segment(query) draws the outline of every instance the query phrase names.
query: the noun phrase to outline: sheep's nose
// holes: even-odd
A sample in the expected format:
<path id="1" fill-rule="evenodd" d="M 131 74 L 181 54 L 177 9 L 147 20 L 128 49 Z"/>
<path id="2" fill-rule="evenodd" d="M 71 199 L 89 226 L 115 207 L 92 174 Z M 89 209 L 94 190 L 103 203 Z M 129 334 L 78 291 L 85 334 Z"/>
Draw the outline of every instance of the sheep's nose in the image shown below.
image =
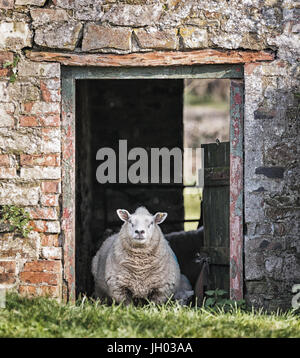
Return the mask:
<path id="1" fill-rule="evenodd" d="M 135 233 L 138 234 L 143 234 L 146 232 L 143 230 L 135 230 Z"/>

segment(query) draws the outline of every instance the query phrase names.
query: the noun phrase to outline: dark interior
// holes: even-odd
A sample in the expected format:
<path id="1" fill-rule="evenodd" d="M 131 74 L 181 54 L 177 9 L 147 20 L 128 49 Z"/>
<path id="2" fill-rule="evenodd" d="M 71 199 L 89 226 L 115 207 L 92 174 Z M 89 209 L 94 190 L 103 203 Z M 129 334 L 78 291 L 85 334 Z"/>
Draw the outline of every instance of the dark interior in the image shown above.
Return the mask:
<path id="1" fill-rule="evenodd" d="M 182 273 L 188 277 L 195 291 L 201 276 L 201 267 L 208 267 L 202 263 L 210 259 L 210 268 L 208 282 L 205 287 L 209 289 L 222 288 L 229 292 L 229 142 L 206 144 L 205 166 L 208 170 L 204 189 L 199 230 L 184 232 L 184 212 L 183 183 L 175 183 L 174 160 L 170 159 L 170 169 L 171 179 L 169 183 L 164 183 L 161 174 L 157 183 L 151 183 L 151 149 L 165 147 L 169 149 L 178 148 L 183 149 L 184 122 L 183 117 L 184 80 L 157 79 L 117 80 L 104 80 L 77 80 L 76 85 L 76 244 L 76 296 L 82 293 L 92 296 L 94 283 L 91 271 L 91 261 L 104 240 L 110 235 L 120 229 L 122 223 L 115 212 L 119 207 L 133 213 L 138 206 L 145 206 L 153 214 L 158 211 L 168 212 L 167 220 L 162 224 L 161 228 L 177 257 Z M 134 148 L 142 148 L 148 155 L 148 183 L 119 183 L 119 159 L 125 150 L 119 152 L 120 140 L 126 140 L 127 154 Z M 116 183 L 99 183 L 96 177 L 97 168 L 108 159 L 99 160 L 95 156 L 100 148 L 112 148 L 116 156 Z M 125 168 L 130 168 L 136 159 L 127 161 Z M 162 175 L 163 164 L 160 160 L 159 171 Z"/>
<path id="2" fill-rule="evenodd" d="M 76 82 L 76 146 L 77 160 L 76 195 L 77 199 L 76 242 L 76 286 L 77 294 L 84 293 L 91 295 L 93 291 L 93 281 L 90 268 L 92 258 L 103 241 L 110 233 L 120 228 L 121 222 L 116 214 L 116 209 L 123 208 L 132 213 L 138 206 L 144 205 L 152 213 L 159 211 L 168 211 L 168 218 L 161 226 L 164 233 L 182 230 L 184 217 L 183 192 L 182 184 L 175 184 L 172 175 L 170 184 L 159 183 L 155 184 L 124 184 L 112 183 L 100 184 L 96 179 L 96 169 L 102 162 L 96 159 L 96 154 L 99 149 L 105 147 L 114 148 L 118 158 L 119 139 L 127 139 L 128 153 L 132 147 L 143 147 L 149 154 L 150 148 L 183 148 L 183 80 L 137 79 L 139 80 L 80 80 Z M 171 174 L 174 172 L 171 159 Z M 135 161 L 127 161 L 129 166 Z"/>

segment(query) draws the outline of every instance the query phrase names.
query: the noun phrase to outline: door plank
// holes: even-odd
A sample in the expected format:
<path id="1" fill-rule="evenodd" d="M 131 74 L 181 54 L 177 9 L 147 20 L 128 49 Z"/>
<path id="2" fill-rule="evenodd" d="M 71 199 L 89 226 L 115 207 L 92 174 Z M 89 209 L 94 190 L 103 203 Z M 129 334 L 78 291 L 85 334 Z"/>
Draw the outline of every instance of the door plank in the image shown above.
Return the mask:
<path id="1" fill-rule="evenodd" d="M 229 175 L 230 155 L 230 142 L 213 143 L 201 145 L 204 150 L 204 180 L 203 203 L 204 237 L 204 245 L 203 250 L 210 258 L 210 289 L 225 289 L 229 294 L 229 275 L 230 255 L 229 246 L 230 248 L 229 237 L 229 185 L 230 179 Z"/>

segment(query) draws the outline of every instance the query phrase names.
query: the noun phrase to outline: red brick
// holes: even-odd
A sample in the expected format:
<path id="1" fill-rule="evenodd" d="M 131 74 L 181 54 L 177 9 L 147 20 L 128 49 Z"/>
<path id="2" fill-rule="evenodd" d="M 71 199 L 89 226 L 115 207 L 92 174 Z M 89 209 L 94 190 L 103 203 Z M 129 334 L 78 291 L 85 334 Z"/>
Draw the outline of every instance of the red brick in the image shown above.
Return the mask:
<path id="1" fill-rule="evenodd" d="M 32 297 L 32 296 L 36 296 L 36 291 L 37 287 L 30 285 L 20 285 L 19 288 L 19 293 L 22 295 Z"/>
<path id="2" fill-rule="evenodd" d="M 1 67 L 2 67 L 4 63 L 8 62 L 12 62 L 13 60 L 13 53 L 11 52 L 4 51 L 0 51 L 0 63 Z M 0 0 L 0 5 L 1 3 L 4 0 Z"/>
<path id="3" fill-rule="evenodd" d="M 59 287 L 57 286 L 47 286 L 41 285 L 38 290 L 40 295 L 43 296 L 53 298 L 59 297 Z"/>
<path id="4" fill-rule="evenodd" d="M 53 286 L 41 285 L 37 286 L 31 285 L 20 285 L 19 288 L 19 293 L 22 295 L 30 297 L 39 296 L 43 296 L 52 298 L 56 298 L 59 297 L 59 287 L 57 286 Z"/>
<path id="5" fill-rule="evenodd" d="M 59 127 L 60 125 L 60 116 L 58 115 L 48 115 L 50 116 L 41 117 L 40 120 L 41 125 L 45 127 Z"/>
<path id="6" fill-rule="evenodd" d="M 40 86 L 42 94 L 42 99 L 46 102 L 51 102 L 51 93 L 47 87 L 47 86 L 44 81 L 41 81 L 40 84 Z"/>
<path id="7" fill-rule="evenodd" d="M 0 261 L 0 274 L 5 272 L 6 273 L 15 273 L 16 265 L 15 261 Z"/>
<path id="8" fill-rule="evenodd" d="M 60 261 L 39 260 L 38 260 L 34 261 L 32 261 L 26 262 L 22 271 L 23 272 L 41 272 L 56 273 L 60 273 L 61 268 L 61 264 Z"/>
<path id="9" fill-rule="evenodd" d="M 47 230 L 47 222 L 42 220 L 36 220 L 38 221 L 31 220 L 29 223 L 29 224 L 33 229 L 34 231 L 42 233 L 42 232 L 46 232 Z"/>
<path id="10" fill-rule="evenodd" d="M 15 283 L 16 279 L 15 275 L 16 265 L 15 261 L 0 261 L 0 284 L 11 284 Z"/>
<path id="11" fill-rule="evenodd" d="M 59 166 L 60 164 L 60 154 L 53 154 L 37 155 L 33 155 L 21 154 L 20 157 L 20 164 L 23 166 Z"/>
<path id="12" fill-rule="evenodd" d="M 42 208 L 36 207 L 31 207 L 26 209 L 29 213 L 31 218 L 34 219 L 42 219 L 47 220 L 45 219 L 52 220 L 57 220 L 58 217 L 56 209 L 51 207 Z"/>
<path id="13" fill-rule="evenodd" d="M 55 194 L 46 194 L 41 196 L 41 204 L 44 206 L 57 206 L 59 205 L 58 200 L 59 195 Z"/>
<path id="14" fill-rule="evenodd" d="M 8 167 L 10 166 L 10 162 L 9 155 L 5 154 L 0 154 L 0 167 Z"/>
<path id="15" fill-rule="evenodd" d="M 5 69 L 0 69 L 0 77 L 9 77 L 10 75 L 11 70 L 7 68 L 3 68 Z"/>
<path id="16" fill-rule="evenodd" d="M 34 102 L 27 102 L 25 103 L 24 104 L 24 111 L 28 113 L 30 113 L 34 104 Z"/>
<path id="17" fill-rule="evenodd" d="M 16 280 L 16 279 L 15 275 L 11 274 L 3 273 L 4 274 L 0 274 L 0 284 L 14 284 Z"/>
<path id="18" fill-rule="evenodd" d="M 59 236 L 54 234 L 54 235 L 49 234 L 51 235 L 42 234 L 41 239 L 41 245 L 44 246 L 49 247 L 53 246 L 54 247 L 58 247 L 60 246 L 59 241 Z"/>
<path id="19" fill-rule="evenodd" d="M 0 275 L 5 274 L 15 274 L 16 265 L 15 261 L 0 261 Z"/>
<path id="20" fill-rule="evenodd" d="M 42 133 L 43 137 L 47 140 L 51 139 L 51 137 L 56 130 L 57 132 L 57 129 L 49 128 L 42 128 Z"/>
<path id="21" fill-rule="evenodd" d="M 16 275 L 11 273 L 0 273 L 0 284 L 14 284 L 16 281 Z"/>
<path id="22" fill-rule="evenodd" d="M 20 165 L 25 166 L 33 166 L 33 156 L 31 155 L 21 154 L 20 157 Z"/>
<path id="23" fill-rule="evenodd" d="M 30 222 L 30 226 L 32 226 L 33 230 L 40 233 L 51 233 L 55 234 L 60 232 L 60 228 L 59 221 L 55 221 L 39 220 L 33 220 L 31 221 Z"/>
<path id="24" fill-rule="evenodd" d="M 33 127 L 38 126 L 38 121 L 36 117 L 32 116 L 20 116 L 20 126 L 25 127 Z"/>
<path id="25" fill-rule="evenodd" d="M 31 102 L 23 102 L 21 105 L 21 112 L 28 115 L 36 115 L 42 117 L 52 115 L 59 115 L 60 113 L 60 104 L 58 101 L 56 102 L 34 101 L 29 101 Z"/>
<path id="26" fill-rule="evenodd" d="M 22 272 L 20 275 L 20 280 L 23 282 L 31 284 L 42 284 L 42 283 L 50 285 L 58 285 L 59 283 L 59 275 L 54 273 L 42 272 Z"/>
<path id="27" fill-rule="evenodd" d="M 43 194 L 44 193 L 58 193 L 59 191 L 59 182 L 53 182 L 47 181 L 49 182 L 42 182 L 42 186 L 41 186 Z"/>

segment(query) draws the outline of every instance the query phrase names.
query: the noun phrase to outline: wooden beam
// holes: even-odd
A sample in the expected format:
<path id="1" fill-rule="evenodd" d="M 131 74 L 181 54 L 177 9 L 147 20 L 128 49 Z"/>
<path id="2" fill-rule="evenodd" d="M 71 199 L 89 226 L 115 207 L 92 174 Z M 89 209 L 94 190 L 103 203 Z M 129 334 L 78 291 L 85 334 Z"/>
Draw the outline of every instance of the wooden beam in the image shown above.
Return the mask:
<path id="1" fill-rule="evenodd" d="M 244 275 L 243 271 L 244 227 L 244 200 L 243 195 L 244 191 L 243 182 L 243 169 L 244 165 L 243 158 L 244 154 L 243 145 L 243 138 L 244 129 L 243 125 L 244 119 L 244 83 L 240 80 L 232 80 L 230 92 L 230 112 L 231 116 L 230 125 L 230 215 L 229 219 L 230 235 L 230 298 L 234 300 L 239 300 L 243 299 L 243 289 Z"/>
<path id="2" fill-rule="evenodd" d="M 75 121 L 75 80 L 72 78 L 62 80 L 62 91 L 64 94 L 62 97 L 62 148 L 62 206 L 62 222 L 63 252 L 63 286 L 62 295 L 64 301 L 68 301 L 75 302 L 76 298 L 76 287 L 75 258 L 75 229 L 76 208 L 75 193 L 76 189 L 75 180 Z"/>
<path id="3" fill-rule="evenodd" d="M 42 62 L 57 62 L 67 66 L 86 66 L 109 67 L 145 67 L 168 66 L 186 66 L 212 64 L 241 64 L 262 61 L 270 61 L 274 59 L 273 53 L 265 51 L 244 51 L 232 50 L 228 51 L 214 50 L 199 50 L 187 52 L 182 52 L 178 51 L 137 53 L 126 54 L 122 55 L 118 54 L 83 54 L 56 52 L 49 52 L 26 50 L 26 57 L 33 61 Z"/>
<path id="4" fill-rule="evenodd" d="M 89 66 L 91 67 L 83 66 L 80 67 L 76 66 L 63 66 L 61 73 L 62 77 L 71 78 L 76 80 L 81 79 L 162 79 L 185 79 L 189 78 L 206 79 L 219 79 L 223 78 L 236 79 L 243 78 L 243 65 L 239 64 L 229 65 L 230 64 L 222 65 L 211 64 L 211 65 L 176 66 L 138 67 L 103 67 Z"/>

